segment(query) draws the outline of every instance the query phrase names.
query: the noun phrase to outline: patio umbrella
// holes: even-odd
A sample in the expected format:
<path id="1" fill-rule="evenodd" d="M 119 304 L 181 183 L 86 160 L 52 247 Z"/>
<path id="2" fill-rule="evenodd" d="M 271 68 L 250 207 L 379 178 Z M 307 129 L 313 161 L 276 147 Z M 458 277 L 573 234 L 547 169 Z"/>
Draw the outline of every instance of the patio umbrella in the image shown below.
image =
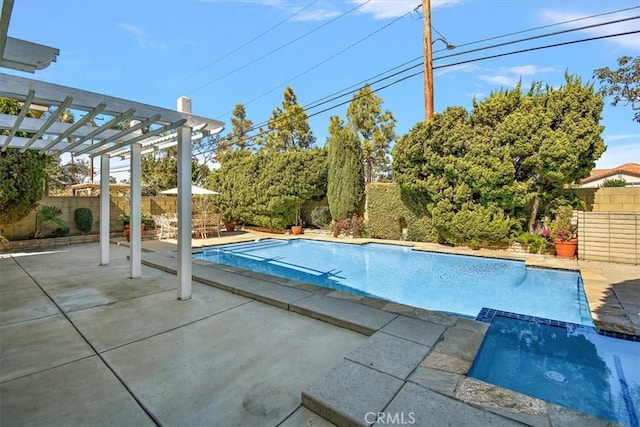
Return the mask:
<path id="1" fill-rule="evenodd" d="M 194 206 L 197 212 L 203 216 L 203 220 L 207 217 L 208 212 L 212 209 L 213 203 L 207 196 L 215 195 L 219 195 L 221 193 L 214 191 L 191 184 L 191 192 L 194 197 Z M 178 194 L 178 187 L 165 190 L 160 192 L 161 194 L 176 195 Z"/>
<path id="2" fill-rule="evenodd" d="M 193 195 L 216 195 L 221 193 L 197 186 L 192 184 L 191 189 L 192 196 Z M 176 187 L 177 188 L 172 188 L 167 190 L 161 191 L 160 194 L 178 194 L 178 188 Z"/>

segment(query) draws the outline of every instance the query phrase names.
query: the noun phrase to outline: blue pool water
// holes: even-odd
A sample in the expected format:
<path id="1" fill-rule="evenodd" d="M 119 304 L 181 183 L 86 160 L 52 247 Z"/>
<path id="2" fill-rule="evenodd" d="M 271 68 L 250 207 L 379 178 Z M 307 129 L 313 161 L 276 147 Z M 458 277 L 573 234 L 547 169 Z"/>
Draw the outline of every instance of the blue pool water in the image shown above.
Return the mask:
<path id="1" fill-rule="evenodd" d="M 640 414 L 640 343 L 607 337 L 597 334 L 593 328 L 576 325 L 552 326 L 539 322 L 532 322 L 496 316 L 491 323 L 469 373 L 477 379 L 564 406 L 630 427 L 637 427 Z"/>
<path id="2" fill-rule="evenodd" d="M 403 246 L 376 244 L 359 245 L 323 242 L 300 239 L 286 241 L 273 239 L 207 248 L 193 257 L 195 258 L 255 271 L 339 290 L 343 290 L 403 304 L 475 318 L 483 307 L 591 326 L 591 318 L 579 274 L 567 271 L 527 268 L 523 262 L 486 258 L 415 251 Z"/>

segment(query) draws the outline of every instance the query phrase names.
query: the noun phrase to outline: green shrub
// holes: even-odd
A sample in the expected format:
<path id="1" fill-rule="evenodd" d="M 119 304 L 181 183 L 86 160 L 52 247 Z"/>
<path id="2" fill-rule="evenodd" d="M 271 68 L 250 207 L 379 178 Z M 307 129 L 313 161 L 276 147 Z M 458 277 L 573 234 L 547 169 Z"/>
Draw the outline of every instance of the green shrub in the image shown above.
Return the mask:
<path id="1" fill-rule="evenodd" d="M 531 253 L 545 253 L 551 247 L 548 241 L 545 237 L 538 234 L 526 232 L 517 237 L 517 241 L 523 244 L 527 250 Z"/>
<path id="2" fill-rule="evenodd" d="M 626 187 L 627 183 L 626 180 L 622 179 L 607 179 L 602 183 L 601 187 Z"/>
<path id="3" fill-rule="evenodd" d="M 82 233 L 86 233 L 90 232 L 93 226 L 93 217 L 91 209 L 87 208 L 77 208 L 74 212 L 74 221 L 77 227 Z"/>
<path id="4" fill-rule="evenodd" d="M 60 233 L 57 235 L 63 235 L 64 229 L 67 228 L 67 235 L 69 228 L 65 221 L 61 218 L 62 214 L 62 210 L 58 207 L 41 205 L 39 210 L 36 215 L 36 229 L 34 235 L 35 238 L 39 238 L 43 237 L 45 228 L 50 224 L 56 224 L 58 227 L 54 233 Z"/>
<path id="5" fill-rule="evenodd" d="M 372 237 L 377 238 L 395 240 L 401 240 L 403 228 L 407 228 L 407 239 L 411 241 L 432 242 L 438 241 L 438 234 L 431 222 L 431 218 L 427 215 L 418 216 L 406 207 L 399 186 L 394 183 L 372 183 L 367 185 L 366 191 L 367 197 L 367 230 Z"/>
<path id="6" fill-rule="evenodd" d="M 486 244 L 492 245 L 508 242 L 513 228 L 515 227 L 515 222 L 498 207 L 496 206 L 485 207 L 477 205 L 465 206 L 458 212 L 435 212 L 432 221 L 444 242 L 453 243 L 466 243 L 474 240 Z"/>
<path id="7" fill-rule="evenodd" d="M 322 228 L 327 228 L 331 221 L 330 211 L 328 206 L 317 206 L 312 210 L 311 215 L 311 223 L 317 227 Z"/>
<path id="8" fill-rule="evenodd" d="M 425 217 L 416 218 L 412 223 L 408 224 L 407 241 L 425 242 L 438 242 L 439 238 L 438 232 L 433 225 L 430 217 L 424 216 Z"/>
<path id="9" fill-rule="evenodd" d="M 67 226 L 63 226 L 65 227 L 59 227 L 55 229 L 52 233 L 52 236 L 55 237 L 64 237 L 68 235 L 70 230 L 71 229 Z"/>

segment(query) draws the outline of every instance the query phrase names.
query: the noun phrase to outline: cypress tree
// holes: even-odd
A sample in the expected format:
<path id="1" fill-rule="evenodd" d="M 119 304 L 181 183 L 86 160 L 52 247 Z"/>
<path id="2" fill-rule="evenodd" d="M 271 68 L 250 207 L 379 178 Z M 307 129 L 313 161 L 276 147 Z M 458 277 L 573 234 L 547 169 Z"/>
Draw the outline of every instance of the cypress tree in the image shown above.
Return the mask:
<path id="1" fill-rule="evenodd" d="M 364 193 L 364 162 L 362 149 L 357 135 L 350 128 L 342 126 L 342 121 L 337 117 L 332 117 L 329 131 L 330 135 L 328 142 L 328 160 L 329 164 L 327 197 L 332 218 L 335 220 L 346 217 L 355 211 Z"/>

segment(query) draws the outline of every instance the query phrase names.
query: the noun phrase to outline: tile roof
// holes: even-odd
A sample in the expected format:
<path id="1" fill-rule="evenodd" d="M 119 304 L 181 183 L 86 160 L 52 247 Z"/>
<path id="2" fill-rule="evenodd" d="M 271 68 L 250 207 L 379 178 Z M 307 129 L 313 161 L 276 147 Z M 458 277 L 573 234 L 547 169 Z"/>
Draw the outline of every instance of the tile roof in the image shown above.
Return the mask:
<path id="1" fill-rule="evenodd" d="M 614 168 L 602 169 L 593 169 L 589 177 L 583 179 L 579 182 L 582 184 L 605 178 L 621 173 L 624 174 L 636 176 L 640 176 L 640 164 L 636 163 L 628 163 L 621 165 Z"/>

